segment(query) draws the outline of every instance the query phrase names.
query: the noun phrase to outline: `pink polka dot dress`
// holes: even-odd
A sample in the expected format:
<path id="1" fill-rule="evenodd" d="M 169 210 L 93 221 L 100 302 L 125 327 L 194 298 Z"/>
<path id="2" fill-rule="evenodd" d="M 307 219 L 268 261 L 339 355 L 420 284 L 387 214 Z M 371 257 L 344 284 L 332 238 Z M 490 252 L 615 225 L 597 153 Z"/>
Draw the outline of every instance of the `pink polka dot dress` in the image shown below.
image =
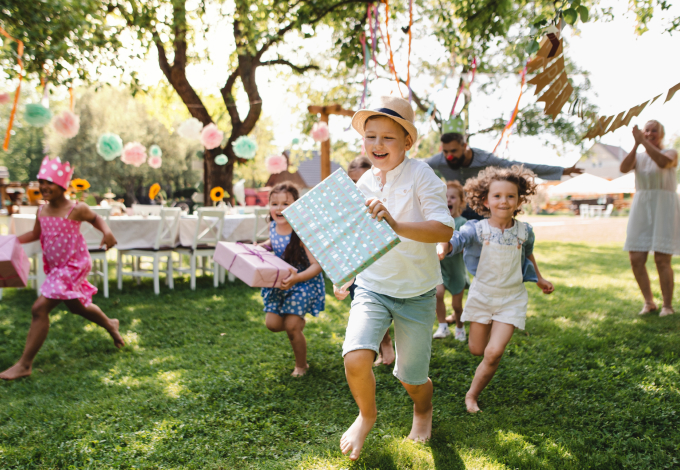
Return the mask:
<path id="1" fill-rule="evenodd" d="M 81 222 L 67 219 L 75 206 L 75 203 L 65 218 L 40 216 L 42 205 L 38 214 L 41 230 L 41 235 L 40 239 L 43 252 L 44 270 L 46 275 L 46 279 L 41 288 L 41 294 L 50 299 L 79 299 L 86 308 L 92 303 L 92 297 L 98 290 L 86 280 L 91 268 L 92 264 L 86 242 L 80 231 Z"/>

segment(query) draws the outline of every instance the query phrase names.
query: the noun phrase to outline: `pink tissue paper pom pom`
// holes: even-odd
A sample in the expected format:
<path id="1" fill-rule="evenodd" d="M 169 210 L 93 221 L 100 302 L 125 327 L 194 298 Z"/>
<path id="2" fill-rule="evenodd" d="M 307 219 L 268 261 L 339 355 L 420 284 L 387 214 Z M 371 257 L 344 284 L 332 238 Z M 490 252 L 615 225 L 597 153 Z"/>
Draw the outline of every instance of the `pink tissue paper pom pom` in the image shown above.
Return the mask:
<path id="1" fill-rule="evenodd" d="M 128 142 L 124 147 L 121 159 L 124 163 L 135 166 L 135 167 L 139 167 L 145 162 L 147 157 L 146 152 L 146 148 L 141 144 L 137 142 Z"/>
<path id="2" fill-rule="evenodd" d="M 53 125 L 56 131 L 61 135 L 67 138 L 71 138 L 77 135 L 79 131 L 80 122 L 79 117 L 70 111 L 66 110 L 54 118 Z"/>
<path id="3" fill-rule="evenodd" d="M 149 158 L 148 162 L 147 162 L 150 167 L 154 169 L 158 169 L 161 167 L 162 163 L 162 158 L 158 156 L 153 156 Z"/>
<path id="4" fill-rule="evenodd" d="M 6 104 L 10 102 L 10 97 L 9 93 L 5 92 L 1 92 L 0 95 L 0 104 Z"/>
<path id="5" fill-rule="evenodd" d="M 201 142 L 203 146 L 207 149 L 213 149 L 219 147 L 222 142 L 224 135 L 224 133 L 218 129 L 214 122 L 204 127 L 201 133 Z"/>
<path id="6" fill-rule="evenodd" d="M 311 133 L 312 138 L 317 142 L 323 142 L 329 139 L 330 135 L 328 125 L 324 122 L 318 122 L 313 125 Z"/>
<path id="7" fill-rule="evenodd" d="M 287 170 L 288 164 L 286 157 L 282 155 L 273 155 L 265 159 L 265 166 L 267 170 L 270 174 L 278 174 L 282 172 Z"/>

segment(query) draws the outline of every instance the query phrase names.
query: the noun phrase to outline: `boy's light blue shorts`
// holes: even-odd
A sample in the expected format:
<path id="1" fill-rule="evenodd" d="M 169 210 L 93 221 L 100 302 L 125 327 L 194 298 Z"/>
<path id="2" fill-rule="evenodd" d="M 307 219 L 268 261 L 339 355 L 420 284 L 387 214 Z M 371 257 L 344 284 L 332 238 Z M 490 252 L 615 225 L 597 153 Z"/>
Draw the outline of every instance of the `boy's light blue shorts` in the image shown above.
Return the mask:
<path id="1" fill-rule="evenodd" d="M 395 327 L 396 359 L 393 375 L 403 382 L 412 385 L 421 385 L 428 381 L 429 366 L 431 355 L 432 330 L 436 315 L 436 306 L 435 289 L 416 297 L 402 299 L 376 293 L 357 285 L 352 305 L 343 348 L 343 357 L 351 351 L 364 349 L 371 350 L 378 354 L 380 342 L 393 319 Z"/>

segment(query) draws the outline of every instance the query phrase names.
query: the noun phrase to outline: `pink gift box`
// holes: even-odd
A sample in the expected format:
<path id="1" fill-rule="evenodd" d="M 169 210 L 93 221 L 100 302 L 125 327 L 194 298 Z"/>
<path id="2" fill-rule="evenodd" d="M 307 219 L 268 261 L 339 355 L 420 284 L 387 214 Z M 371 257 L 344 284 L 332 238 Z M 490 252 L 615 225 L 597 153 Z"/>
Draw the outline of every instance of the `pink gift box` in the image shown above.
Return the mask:
<path id="1" fill-rule="evenodd" d="M 298 271 L 273 253 L 260 246 L 239 243 L 225 242 L 218 242 L 213 259 L 217 263 L 251 287 L 280 287 L 283 280 L 290 276 L 290 269 Z"/>
<path id="2" fill-rule="evenodd" d="M 29 260 L 21 244 L 15 235 L 8 235 L 6 236 L 0 236 L 0 288 L 11 287 L 26 287 L 30 264 Z"/>

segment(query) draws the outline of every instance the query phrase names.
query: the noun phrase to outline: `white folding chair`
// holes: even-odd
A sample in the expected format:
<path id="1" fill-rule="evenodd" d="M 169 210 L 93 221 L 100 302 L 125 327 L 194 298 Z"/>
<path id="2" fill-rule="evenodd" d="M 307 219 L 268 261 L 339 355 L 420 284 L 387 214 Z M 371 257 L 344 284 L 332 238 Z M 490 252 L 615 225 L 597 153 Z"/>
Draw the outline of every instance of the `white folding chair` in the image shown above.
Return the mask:
<path id="1" fill-rule="evenodd" d="M 29 206 L 21 205 L 16 207 L 18 207 L 18 213 L 21 214 L 26 214 L 37 215 L 38 210 L 40 206 Z"/>
<path id="2" fill-rule="evenodd" d="M 191 247 L 185 247 L 181 246 L 176 248 L 175 252 L 179 254 L 179 259 L 177 271 L 183 273 L 189 273 L 191 277 L 190 286 L 193 291 L 196 287 L 196 259 L 201 257 L 202 261 L 203 274 L 205 274 L 207 261 L 213 257 L 217 243 L 221 240 L 222 229 L 224 224 L 224 219 L 226 212 L 224 209 L 200 208 L 198 211 L 198 219 Z M 214 287 L 218 287 L 221 276 L 220 271 L 220 266 L 213 261 L 213 277 Z M 190 257 L 190 268 L 182 268 L 182 255 L 186 255 Z"/>
<path id="3" fill-rule="evenodd" d="M 152 277 L 154 281 L 154 292 L 157 296 L 160 292 L 159 269 L 161 258 L 165 258 L 167 269 L 167 283 L 170 289 L 174 289 L 172 254 L 177 240 L 181 208 L 163 208 L 160 212 L 160 222 L 153 248 L 143 248 L 118 250 L 117 273 L 118 289 L 122 291 L 122 283 L 123 275 L 130 275 L 136 278 L 147 277 Z M 124 254 L 132 257 L 132 271 L 124 271 L 123 258 Z M 142 258 L 152 258 L 153 267 L 151 271 L 141 269 Z"/>
<path id="4" fill-rule="evenodd" d="M 108 265 L 107 252 L 105 248 L 99 248 L 99 246 L 87 247 L 92 261 L 92 266 L 89 276 L 95 276 L 95 279 L 101 280 L 103 289 L 103 294 L 105 298 L 109 298 L 109 288 Z M 98 230 L 94 228 L 91 224 L 86 223 L 80 226 L 82 227 L 81 232 L 86 240 L 93 237 L 96 233 L 101 234 Z M 111 209 L 111 207 L 91 207 L 90 209 L 98 215 L 103 217 L 108 226 Z"/>
<path id="5" fill-rule="evenodd" d="M 151 216 L 151 215 L 155 216 L 159 216 L 163 207 L 162 205 L 152 205 L 136 204 L 132 204 L 132 210 L 134 215 Z"/>
<path id="6" fill-rule="evenodd" d="M 614 208 L 614 204 L 607 204 L 606 208 L 603 214 L 604 219 L 605 218 L 609 218 L 610 217 L 612 213 Z"/>
<path id="7" fill-rule="evenodd" d="M 584 218 L 589 217 L 589 205 L 587 204 L 580 204 L 579 207 L 579 213 L 581 218 Z"/>
<path id="8" fill-rule="evenodd" d="M 255 217 L 253 235 L 253 244 L 257 243 L 258 241 L 269 228 L 269 225 L 266 221 L 265 217 L 270 211 L 269 207 L 256 207 L 253 212 Z M 268 236 L 265 238 L 269 238 Z"/>

